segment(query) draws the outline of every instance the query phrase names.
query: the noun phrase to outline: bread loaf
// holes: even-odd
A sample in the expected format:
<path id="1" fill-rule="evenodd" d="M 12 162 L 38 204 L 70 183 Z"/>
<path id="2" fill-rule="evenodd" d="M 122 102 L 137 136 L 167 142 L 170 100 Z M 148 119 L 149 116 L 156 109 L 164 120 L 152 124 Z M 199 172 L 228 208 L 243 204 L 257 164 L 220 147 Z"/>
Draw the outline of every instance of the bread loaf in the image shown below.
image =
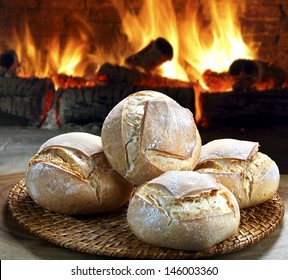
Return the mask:
<path id="1" fill-rule="evenodd" d="M 201 139 L 195 123 L 193 115 L 191 111 L 181 106 L 175 101 L 169 97 L 161 93 L 149 90 L 137 92 L 129 96 L 116 105 L 109 113 L 103 124 L 101 135 L 103 148 L 105 154 L 108 160 L 115 170 L 126 179 L 136 185 L 152 179 L 169 170 L 192 170 L 196 165 L 200 155 L 201 143 Z"/>
<path id="2" fill-rule="evenodd" d="M 112 211 L 124 205 L 129 199 L 133 186 L 116 173 L 108 162 L 103 152 L 100 137 L 88 133 L 80 132 L 72 132 L 59 135 L 50 139 L 41 146 L 37 154 L 31 158 L 25 173 L 25 183 L 28 193 L 35 202 L 43 207 L 63 214 L 74 215 L 89 214 Z"/>
<path id="3" fill-rule="evenodd" d="M 240 212 L 238 204 L 232 193 L 226 188 L 217 182 L 210 176 L 192 171 L 169 171 L 156 178 L 135 188 L 128 207 L 127 218 L 128 224 L 131 230 L 138 238 L 147 243 L 158 246 L 186 250 L 194 250 L 198 251 L 207 249 L 220 242 L 230 237 L 238 232 L 240 217 Z"/>
<path id="4" fill-rule="evenodd" d="M 259 143 L 255 142 L 233 139 L 218 139 L 203 145 L 199 161 L 195 169 L 199 172 L 208 174 L 225 186 L 235 195 L 241 209 L 259 204 L 266 201 L 274 195 L 279 186 L 280 177 L 279 170 L 275 162 L 269 157 L 259 151 Z"/>

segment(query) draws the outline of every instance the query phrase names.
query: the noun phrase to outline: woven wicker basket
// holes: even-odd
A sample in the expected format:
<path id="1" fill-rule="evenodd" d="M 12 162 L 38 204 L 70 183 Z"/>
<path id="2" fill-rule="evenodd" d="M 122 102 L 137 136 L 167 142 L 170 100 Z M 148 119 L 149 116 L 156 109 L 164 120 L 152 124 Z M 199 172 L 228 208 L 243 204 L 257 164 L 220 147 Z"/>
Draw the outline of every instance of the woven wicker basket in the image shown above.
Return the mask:
<path id="1" fill-rule="evenodd" d="M 163 248 L 149 245 L 140 241 L 130 230 L 126 220 L 126 213 L 127 207 L 123 207 L 113 214 L 106 214 L 81 217 L 73 217 L 49 211 L 44 209 L 33 202 L 26 190 L 24 180 L 20 180 L 9 193 L 8 202 L 9 209 L 15 219 L 31 233 L 52 243 L 63 247 L 86 253 L 117 257 L 141 259 L 192 259 L 205 258 L 232 252 L 239 250 L 260 241 L 267 236 L 271 234 L 276 227 L 281 223 L 285 211 L 284 204 L 280 196 L 276 194 L 268 201 L 260 205 L 241 210 L 241 221 L 238 234 L 214 246 L 208 250 L 200 252 L 179 250 Z"/>

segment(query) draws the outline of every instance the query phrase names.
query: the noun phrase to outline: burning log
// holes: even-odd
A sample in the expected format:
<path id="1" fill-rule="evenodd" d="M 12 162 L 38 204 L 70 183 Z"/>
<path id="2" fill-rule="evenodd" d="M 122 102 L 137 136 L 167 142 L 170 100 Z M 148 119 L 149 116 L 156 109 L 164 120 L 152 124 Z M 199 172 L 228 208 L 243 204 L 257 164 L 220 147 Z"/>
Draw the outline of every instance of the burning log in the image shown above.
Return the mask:
<path id="1" fill-rule="evenodd" d="M 261 91 L 252 91 L 247 94 L 247 92 L 238 92 L 236 95 L 231 92 L 221 92 L 210 94 L 206 92 L 198 92 L 201 115 L 201 119 L 198 125 L 204 128 L 214 127 L 226 125 L 236 126 L 241 128 L 257 126 L 264 126 L 263 127 L 275 124 L 286 124 L 288 116 L 288 89 L 277 89 Z"/>
<path id="2" fill-rule="evenodd" d="M 94 80 L 88 80 L 84 78 L 78 77 L 70 76 L 63 74 L 57 74 L 52 77 L 52 79 L 55 85 L 59 88 L 66 89 L 70 87 L 73 88 L 88 87 L 92 87 L 96 86 L 96 81 Z"/>
<path id="3" fill-rule="evenodd" d="M 233 62 L 230 66 L 229 71 L 232 81 L 234 91 L 247 91 L 255 89 L 259 90 L 263 90 L 275 88 L 280 88 L 285 81 L 285 72 L 280 68 L 275 65 L 265 62 L 257 60 L 239 59 Z"/>
<path id="4" fill-rule="evenodd" d="M 126 67 L 115 65 L 108 63 L 106 63 L 101 66 L 96 76 L 96 81 L 104 85 L 119 83 L 130 85 L 140 86 L 155 87 L 189 88 L 192 86 L 191 83 L 174 79 L 167 78 L 159 75 L 154 75 L 141 72 L 134 69 L 130 69 Z"/>
<path id="5" fill-rule="evenodd" d="M 50 79 L 26 78 L 14 78 L 16 77 L 6 78 L 0 77 L 0 111 L 2 118 L 10 116 L 14 117 L 17 123 L 33 125 L 34 126 L 41 126 L 47 115 L 47 113 L 50 109 L 54 96 L 54 85 Z"/>
<path id="6" fill-rule="evenodd" d="M 91 123 L 102 123 L 113 107 L 123 99 L 129 95 L 137 91 L 149 89 L 159 91 L 169 96 L 185 107 L 194 112 L 194 90 L 192 87 L 188 88 L 162 88 L 160 87 L 150 88 L 146 86 L 136 86 L 117 83 L 119 84 L 111 84 L 103 86 L 61 89 L 56 91 L 53 105 L 48 115 L 47 121 L 44 125 L 48 128 L 49 126 L 58 127 L 69 124 L 76 124 L 85 125 Z"/>
<path id="7" fill-rule="evenodd" d="M 16 53 L 14 50 L 7 50 L 0 55 L 0 76 L 3 77 L 15 77 L 17 76 L 17 72 L 20 65 L 17 54 Z"/>
<path id="8" fill-rule="evenodd" d="M 140 82 L 146 76 L 144 73 L 124 67 L 117 65 L 112 64 L 107 62 L 102 65 L 96 75 L 96 79 L 99 83 L 108 84 L 121 83 L 132 84 L 136 84 Z"/>
<path id="9" fill-rule="evenodd" d="M 187 61 L 184 59 L 180 59 L 179 62 L 181 66 L 182 66 L 185 71 L 190 82 L 197 84 L 199 81 L 200 76 L 201 78 L 201 73 L 192 65 Z"/>
<path id="10" fill-rule="evenodd" d="M 212 92 L 222 92 L 233 89 L 232 88 L 231 78 L 229 74 L 230 73 L 224 72 L 220 73 L 209 70 L 207 70 L 202 74 L 202 78 L 206 86 L 209 87 L 209 91 Z"/>
<path id="11" fill-rule="evenodd" d="M 150 72 L 154 70 L 162 64 L 167 61 L 172 59 L 173 57 L 173 48 L 169 42 L 165 39 L 160 37 L 155 40 L 153 40 L 144 48 L 137 53 L 134 54 L 125 59 L 125 63 L 131 67 L 139 67 L 145 71 L 146 72 Z"/>

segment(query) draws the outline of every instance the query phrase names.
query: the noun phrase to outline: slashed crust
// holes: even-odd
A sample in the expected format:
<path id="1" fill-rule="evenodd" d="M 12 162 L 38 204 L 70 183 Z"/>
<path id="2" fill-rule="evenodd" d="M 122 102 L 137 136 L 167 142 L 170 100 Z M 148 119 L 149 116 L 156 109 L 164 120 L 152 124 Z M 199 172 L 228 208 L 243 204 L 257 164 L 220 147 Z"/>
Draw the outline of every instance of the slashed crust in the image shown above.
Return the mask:
<path id="1" fill-rule="evenodd" d="M 202 250 L 207 249 L 236 233 L 240 222 L 240 213 L 238 204 L 231 192 L 207 175 L 200 174 L 192 171 L 168 171 L 162 175 L 136 188 L 130 201 L 127 216 L 128 223 L 132 231 L 137 237 L 145 242 L 155 245 L 171 248 L 189 250 Z"/>
<path id="2" fill-rule="evenodd" d="M 101 141 L 99 136 L 87 135 L 83 137 L 83 133 L 73 133 L 71 142 L 69 133 L 56 138 L 49 140 L 41 146 L 38 153 L 32 157 L 27 167 L 25 174 L 25 183 L 28 192 L 34 201 L 43 207 L 61 213 L 75 215 L 88 214 L 111 211 L 120 207 L 128 201 L 131 193 L 134 186 L 115 172 L 107 160 L 101 146 Z M 91 144 L 88 148 L 80 150 L 81 147 L 85 146 Z M 84 137 L 84 143 L 80 142 Z M 59 139 L 59 146 L 56 144 Z M 93 151 L 90 147 L 94 147 Z"/>
<path id="3" fill-rule="evenodd" d="M 103 124 L 101 135 L 103 148 L 105 155 L 115 170 L 130 182 L 137 185 L 156 177 L 168 170 L 192 170 L 195 166 L 200 156 L 201 142 L 201 138 L 196 126 L 193 115 L 189 110 L 184 108 L 171 98 L 161 93 L 153 91 L 142 91 L 130 95 L 115 106 L 108 115 Z"/>
<path id="4" fill-rule="evenodd" d="M 275 162 L 268 156 L 258 151 L 260 145 L 256 142 L 233 139 L 217 139 L 219 140 L 211 141 L 202 147 L 200 159 L 195 169 L 199 172 L 208 174 L 224 185 L 234 194 L 237 199 L 241 209 L 259 204 L 266 201 L 273 196 L 279 187 L 280 175 L 279 170 Z"/>

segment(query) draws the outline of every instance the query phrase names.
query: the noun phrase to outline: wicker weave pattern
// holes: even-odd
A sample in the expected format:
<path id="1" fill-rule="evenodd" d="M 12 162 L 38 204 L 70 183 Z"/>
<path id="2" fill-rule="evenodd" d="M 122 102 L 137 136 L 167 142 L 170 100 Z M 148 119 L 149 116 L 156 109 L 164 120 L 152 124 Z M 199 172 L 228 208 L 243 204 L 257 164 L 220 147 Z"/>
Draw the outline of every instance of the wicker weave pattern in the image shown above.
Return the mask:
<path id="1" fill-rule="evenodd" d="M 130 230 L 126 221 L 126 213 L 127 207 L 122 207 L 117 213 L 101 215 L 95 215 L 88 217 L 73 217 L 52 212 L 44 209 L 33 202 L 26 190 L 24 180 L 20 180 L 9 193 L 8 202 L 9 209 L 15 219 L 31 233 L 52 243 L 63 247 L 91 254 L 95 254 L 116 257 L 120 257 L 140 259 L 192 259 L 205 258 L 232 252 L 239 250 L 260 241 L 267 236 L 271 234 L 276 227 L 280 224 L 283 218 L 285 210 L 283 201 L 278 194 L 266 202 L 258 206 L 249 208 L 241 211 L 241 222 L 238 234 L 214 246 L 208 250 L 203 252 L 187 251 L 162 248 L 146 244 L 140 241 Z"/>

